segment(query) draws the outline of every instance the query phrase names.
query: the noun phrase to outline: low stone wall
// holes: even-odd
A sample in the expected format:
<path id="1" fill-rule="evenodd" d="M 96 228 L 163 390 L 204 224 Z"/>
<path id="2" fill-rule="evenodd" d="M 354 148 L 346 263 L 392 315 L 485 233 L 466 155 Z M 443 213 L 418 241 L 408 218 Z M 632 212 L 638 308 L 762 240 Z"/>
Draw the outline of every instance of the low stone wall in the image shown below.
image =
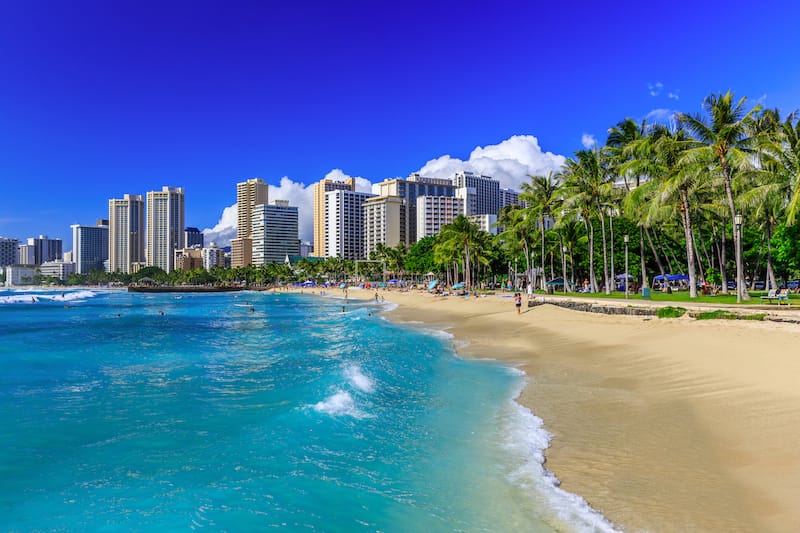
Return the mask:
<path id="1" fill-rule="evenodd" d="M 542 298 L 535 298 L 528 301 L 528 307 L 534 307 L 546 304 L 554 305 L 563 308 L 577 311 L 597 313 L 611 315 L 651 316 L 657 316 L 658 309 L 653 307 L 642 307 L 615 305 L 600 304 L 592 302 L 583 302 L 557 299 L 549 300 Z"/>

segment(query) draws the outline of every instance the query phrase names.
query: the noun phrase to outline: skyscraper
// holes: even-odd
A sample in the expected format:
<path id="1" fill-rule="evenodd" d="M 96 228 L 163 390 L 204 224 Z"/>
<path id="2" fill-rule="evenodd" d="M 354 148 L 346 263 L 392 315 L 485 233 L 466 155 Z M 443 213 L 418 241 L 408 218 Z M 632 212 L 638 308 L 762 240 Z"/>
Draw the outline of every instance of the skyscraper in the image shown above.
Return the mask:
<path id="1" fill-rule="evenodd" d="M 184 248 L 184 189 L 179 187 L 170 187 L 164 186 L 161 191 L 153 191 L 147 192 L 147 227 L 146 260 L 148 266 L 158 266 L 168 273 L 174 269 L 174 250 Z"/>
<path id="2" fill-rule="evenodd" d="M 133 265 L 143 263 L 145 259 L 144 200 L 141 195 L 124 194 L 123 199 L 110 199 L 108 219 L 109 272 L 131 273 L 137 269 Z"/>
<path id="3" fill-rule="evenodd" d="M 406 244 L 406 232 L 408 226 L 405 219 L 406 215 L 405 202 L 402 198 L 391 196 L 378 196 L 366 199 L 362 205 L 364 225 L 364 257 L 368 257 L 376 248 L 378 244 L 393 248 L 401 243 Z"/>
<path id="4" fill-rule="evenodd" d="M 317 257 L 322 257 L 326 256 L 326 235 L 325 194 L 330 191 L 337 190 L 342 190 L 355 191 L 355 178 L 347 178 L 343 181 L 340 181 L 328 179 L 324 179 L 314 184 L 313 223 L 313 255 Z"/>
<path id="5" fill-rule="evenodd" d="M 271 204 L 261 204 L 254 206 L 252 220 L 253 265 L 261 265 L 276 262 L 283 262 L 287 255 L 299 255 L 298 220 L 298 207 L 288 206 L 288 201 L 276 201 Z"/>
<path id="6" fill-rule="evenodd" d="M 465 171 L 463 172 L 456 172 L 452 179 L 454 187 L 462 189 L 467 189 L 467 197 L 474 191 L 474 203 L 466 198 L 466 215 L 483 214 L 498 214 L 500 207 L 500 192 L 499 181 L 487 176 L 480 175 Z"/>
<path id="7" fill-rule="evenodd" d="M 27 238 L 27 245 L 33 250 L 33 262 L 29 264 L 41 265 L 45 262 L 51 261 L 62 260 L 63 247 L 61 239 L 51 239 L 45 235 L 41 235 L 37 238 Z"/>
<path id="8" fill-rule="evenodd" d="M 16 239 L 0 237 L 0 267 L 4 266 L 17 264 L 19 259 L 19 241 Z"/>
<path id="9" fill-rule="evenodd" d="M 198 228 L 194 227 L 186 227 L 184 233 L 184 241 L 187 248 L 198 244 L 201 249 L 204 245 L 204 235 Z"/>
<path id="10" fill-rule="evenodd" d="M 258 204 L 268 204 L 268 185 L 260 178 L 254 178 L 237 184 L 237 237 L 231 241 L 231 267 L 251 265 L 252 261 L 252 244 L 251 229 L 253 208 Z"/>
<path id="11" fill-rule="evenodd" d="M 75 265 L 75 272 L 78 274 L 85 274 L 93 270 L 102 270 L 104 267 L 104 263 L 109 257 L 109 225 L 85 226 L 76 224 L 71 226 L 73 238 L 72 252 Z"/>
<path id="12" fill-rule="evenodd" d="M 404 208 L 406 229 L 404 233 L 405 237 L 405 244 L 410 246 L 418 240 L 417 217 L 417 203 L 416 199 L 420 196 L 454 196 L 454 189 L 452 183 L 449 179 L 431 178 L 425 177 L 418 174 L 412 174 L 406 179 L 388 179 L 378 184 L 380 196 L 396 196 L 405 200 Z"/>
<path id="13" fill-rule="evenodd" d="M 339 257 L 352 260 L 364 258 L 364 232 L 363 211 L 362 207 L 365 200 L 375 196 L 369 193 L 338 189 L 330 191 L 325 194 L 325 229 L 326 257 Z"/>

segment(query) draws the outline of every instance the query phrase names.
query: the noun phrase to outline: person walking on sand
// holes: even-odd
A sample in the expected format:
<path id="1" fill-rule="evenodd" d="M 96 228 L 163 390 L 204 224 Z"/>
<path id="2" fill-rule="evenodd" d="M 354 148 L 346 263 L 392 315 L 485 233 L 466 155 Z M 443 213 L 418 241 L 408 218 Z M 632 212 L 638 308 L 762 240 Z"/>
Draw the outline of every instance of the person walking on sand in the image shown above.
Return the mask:
<path id="1" fill-rule="evenodd" d="M 515 293 L 514 300 L 517 314 L 520 314 L 521 310 L 521 294 L 519 293 Z"/>

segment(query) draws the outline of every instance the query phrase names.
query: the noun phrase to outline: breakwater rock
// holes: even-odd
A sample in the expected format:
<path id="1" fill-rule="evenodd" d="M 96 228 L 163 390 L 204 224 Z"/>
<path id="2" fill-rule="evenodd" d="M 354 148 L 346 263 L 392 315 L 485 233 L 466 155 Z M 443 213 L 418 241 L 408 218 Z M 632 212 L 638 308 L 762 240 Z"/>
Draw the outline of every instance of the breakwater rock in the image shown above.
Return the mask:
<path id="1" fill-rule="evenodd" d="M 568 300 L 539 298 L 535 298 L 528 301 L 528 308 L 547 304 L 577 311 L 597 313 L 611 315 L 652 316 L 657 316 L 658 309 L 653 307 L 641 307 L 626 305 L 618 305 L 602 304 L 591 302 L 584 302 Z"/>

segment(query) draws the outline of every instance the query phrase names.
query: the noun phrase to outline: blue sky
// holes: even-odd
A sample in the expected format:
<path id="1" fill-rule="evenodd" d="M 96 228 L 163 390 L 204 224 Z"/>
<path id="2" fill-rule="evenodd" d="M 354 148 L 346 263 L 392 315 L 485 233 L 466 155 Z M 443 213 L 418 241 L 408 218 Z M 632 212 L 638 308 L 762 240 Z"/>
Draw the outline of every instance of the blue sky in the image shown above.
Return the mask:
<path id="1" fill-rule="evenodd" d="M 516 136 L 534 136 L 543 151 L 569 156 L 591 135 L 602 143 L 606 129 L 627 116 L 639 119 L 658 108 L 695 112 L 707 94 L 729 90 L 787 112 L 800 107 L 800 58 L 794 43 L 800 9 L 783 2 L 664 2 L 652 5 L 635 2 L 505 2 L 501 7 L 488 2 L 85 2 L 0 0 L 0 235 L 21 238 L 42 234 L 65 239 L 65 249 L 71 248 L 70 223 L 90 224 L 106 215 L 108 198 L 172 186 L 186 188 L 186 224 L 206 228 L 217 224 L 224 209 L 235 202 L 235 182 L 258 175 L 276 186 L 283 177 L 287 197 L 335 169 L 374 182 L 415 172 L 441 156 L 467 161 L 475 147 L 492 147 Z"/>

